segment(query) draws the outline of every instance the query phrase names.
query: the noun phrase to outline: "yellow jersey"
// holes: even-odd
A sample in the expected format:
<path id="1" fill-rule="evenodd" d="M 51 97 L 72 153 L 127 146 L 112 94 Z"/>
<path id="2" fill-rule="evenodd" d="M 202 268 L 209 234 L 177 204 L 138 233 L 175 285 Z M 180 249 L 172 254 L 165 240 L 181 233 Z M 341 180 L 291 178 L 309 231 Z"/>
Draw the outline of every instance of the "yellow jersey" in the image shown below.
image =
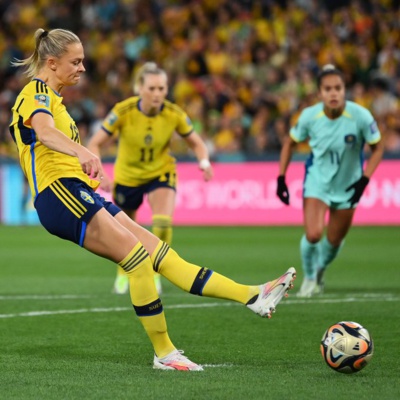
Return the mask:
<path id="1" fill-rule="evenodd" d="M 135 187 L 140 186 L 166 173 L 175 171 L 176 161 L 174 157 L 170 155 L 170 142 L 174 132 L 183 137 L 190 135 L 193 130 L 193 126 L 187 114 L 178 106 L 166 100 L 164 102 L 159 113 L 153 116 L 144 115 L 140 107 L 141 99 L 137 97 L 130 97 L 114 106 L 104 121 L 102 127 L 109 135 L 116 135 L 119 141 L 114 171 L 114 180 L 116 184 Z"/>
<path id="2" fill-rule="evenodd" d="M 18 96 L 12 110 L 12 120 L 10 126 L 10 132 L 17 145 L 21 167 L 28 180 L 32 194 L 34 198 L 53 182 L 60 178 L 77 178 L 84 182 L 94 189 L 98 188 L 99 182 L 91 179 L 82 171 L 78 158 L 52 150 L 41 143 L 31 125 L 31 117 L 40 111 L 53 116 L 55 127 L 75 142 L 80 143 L 79 132 L 74 121 L 67 111 L 62 101 L 62 97 L 40 80 L 34 79 L 25 86 Z"/>

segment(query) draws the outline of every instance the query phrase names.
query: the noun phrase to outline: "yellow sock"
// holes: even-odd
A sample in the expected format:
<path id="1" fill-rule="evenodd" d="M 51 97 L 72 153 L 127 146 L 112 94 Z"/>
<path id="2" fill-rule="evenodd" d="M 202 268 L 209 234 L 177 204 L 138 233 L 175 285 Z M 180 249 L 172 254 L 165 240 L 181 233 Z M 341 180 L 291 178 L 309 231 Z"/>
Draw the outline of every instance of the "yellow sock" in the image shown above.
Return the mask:
<path id="1" fill-rule="evenodd" d="M 172 218 L 167 215 L 156 214 L 152 216 L 152 231 L 156 236 L 169 245 L 171 245 L 173 232 L 172 229 Z"/>
<path id="2" fill-rule="evenodd" d="M 182 289 L 193 294 L 210 297 L 232 300 L 240 303 L 245 304 L 256 295 L 260 292 L 258 286 L 251 286 L 239 284 L 230 279 L 207 268 L 203 268 L 185 261 L 172 249 L 166 243 L 160 242 L 151 256 L 153 263 L 153 268 L 163 276 Z"/>
<path id="3" fill-rule="evenodd" d="M 155 353 L 159 357 L 163 357 L 175 349 L 169 337 L 164 313 L 162 303 L 158 295 L 154 284 L 152 263 L 148 254 L 140 242 L 139 242 L 123 260 L 118 264 L 126 273 L 129 279 L 130 293 L 132 303 L 136 313 L 144 328 L 154 348 Z"/>
<path id="4" fill-rule="evenodd" d="M 152 215 L 152 231 L 156 236 L 169 245 L 171 245 L 173 232 L 172 229 L 172 217 L 167 215 L 157 214 Z M 155 279 L 160 276 L 156 271 L 155 273 Z"/>
<path id="5" fill-rule="evenodd" d="M 156 236 L 169 245 L 171 245 L 172 239 L 172 218 L 167 215 L 156 214 L 152 216 L 153 225 L 152 226 L 152 231 Z M 124 269 L 119 266 L 117 268 L 117 276 L 122 276 L 126 275 Z M 160 274 L 154 273 L 158 276 Z"/>

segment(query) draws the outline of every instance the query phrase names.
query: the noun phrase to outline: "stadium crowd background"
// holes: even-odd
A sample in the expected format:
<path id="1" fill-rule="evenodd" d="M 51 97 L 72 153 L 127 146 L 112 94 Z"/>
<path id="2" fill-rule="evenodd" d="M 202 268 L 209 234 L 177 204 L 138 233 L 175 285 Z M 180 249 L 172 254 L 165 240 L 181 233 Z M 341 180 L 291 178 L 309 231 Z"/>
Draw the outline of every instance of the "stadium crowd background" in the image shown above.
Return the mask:
<path id="1" fill-rule="evenodd" d="M 77 123 L 83 142 L 94 132 L 114 103 L 132 95 L 132 84 L 135 71 L 146 61 L 155 61 L 168 72 L 170 90 L 169 99 L 183 107 L 192 119 L 196 130 L 205 140 L 215 161 L 233 161 L 276 159 L 284 136 L 295 121 L 301 109 L 317 101 L 316 74 L 323 64 L 332 63 L 342 70 L 346 76 L 348 98 L 370 109 L 376 118 L 385 139 L 386 156 L 400 157 L 400 0 L 343 1 L 293 0 L 282 1 L 264 0 L 77 0 L 0 1 L 0 159 L 13 159 L 17 152 L 9 134 L 10 109 L 26 80 L 21 71 L 10 66 L 12 58 L 26 58 L 33 51 L 33 34 L 38 27 L 50 29 L 59 28 L 69 29 L 78 34 L 84 44 L 87 70 L 79 86 L 68 88 L 63 94 L 68 110 Z M 174 153 L 182 159 L 190 156 L 180 140 L 173 144 Z M 299 154 L 309 151 L 306 144 L 298 147 Z M 116 148 L 111 147 L 106 155 L 113 157 Z"/>

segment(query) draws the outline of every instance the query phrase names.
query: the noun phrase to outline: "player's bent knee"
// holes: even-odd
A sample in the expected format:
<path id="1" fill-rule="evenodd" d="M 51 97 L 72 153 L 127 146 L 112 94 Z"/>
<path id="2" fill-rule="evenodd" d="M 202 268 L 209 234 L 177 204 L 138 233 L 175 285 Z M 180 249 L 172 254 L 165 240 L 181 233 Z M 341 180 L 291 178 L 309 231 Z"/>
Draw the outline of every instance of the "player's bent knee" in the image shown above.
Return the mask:
<path id="1" fill-rule="evenodd" d="M 109 213 L 100 211 L 92 218 L 87 227 L 84 244 L 85 248 L 99 255 L 110 259 L 116 262 L 118 262 L 125 257 L 138 242 L 138 239 L 127 229 L 123 226 L 114 218 Z"/>

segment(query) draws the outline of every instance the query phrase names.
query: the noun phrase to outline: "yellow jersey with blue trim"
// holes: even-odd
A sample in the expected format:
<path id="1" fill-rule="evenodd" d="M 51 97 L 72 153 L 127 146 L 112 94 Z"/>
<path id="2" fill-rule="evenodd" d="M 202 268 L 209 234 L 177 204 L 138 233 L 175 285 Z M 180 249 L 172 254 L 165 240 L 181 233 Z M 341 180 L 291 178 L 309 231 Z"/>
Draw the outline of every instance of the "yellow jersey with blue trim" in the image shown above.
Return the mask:
<path id="1" fill-rule="evenodd" d="M 91 179 L 84 173 L 77 157 L 64 154 L 48 148 L 39 141 L 36 133 L 31 125 L 31 118 L 36 114 L 42 112 L 51 115 L 54 120 L 55 127 L 73 141 L 80 143 L 79 132 L 74 121 L 67 111 L 60 95 L 49 87 L 42 80 L 34 79 L 25 86 L 18 96 L 12 110 L 12 120 L 10 126 L 10 133 L 18 148 L 19 158 L 22 169 L 28 180 L 32 194 L 34 198 L 53 182 L 60 178 L 77 178 L 84 182 L 94 189 L 98 188 L 99 182 Z"/>
<path id="2" fill-rule="evenodd" d="M 170 142 L 174 132 L 185 138 L 193 132 L 193 125 L 186 113 L 177 105 L 165 99 L 159 112 L 152 116 L 144 114 L 141 108 L 141 98 L 136 96 L 117 103 L 113 108 L 103 122 L 102 127 L 109 135 L 116 135 L 119 141 L 114 171 L 114 180 L 116 184 L 134 187 L 142 185 L 166 173 L 176 171 L 176 160 L 170 153 Z"/>

